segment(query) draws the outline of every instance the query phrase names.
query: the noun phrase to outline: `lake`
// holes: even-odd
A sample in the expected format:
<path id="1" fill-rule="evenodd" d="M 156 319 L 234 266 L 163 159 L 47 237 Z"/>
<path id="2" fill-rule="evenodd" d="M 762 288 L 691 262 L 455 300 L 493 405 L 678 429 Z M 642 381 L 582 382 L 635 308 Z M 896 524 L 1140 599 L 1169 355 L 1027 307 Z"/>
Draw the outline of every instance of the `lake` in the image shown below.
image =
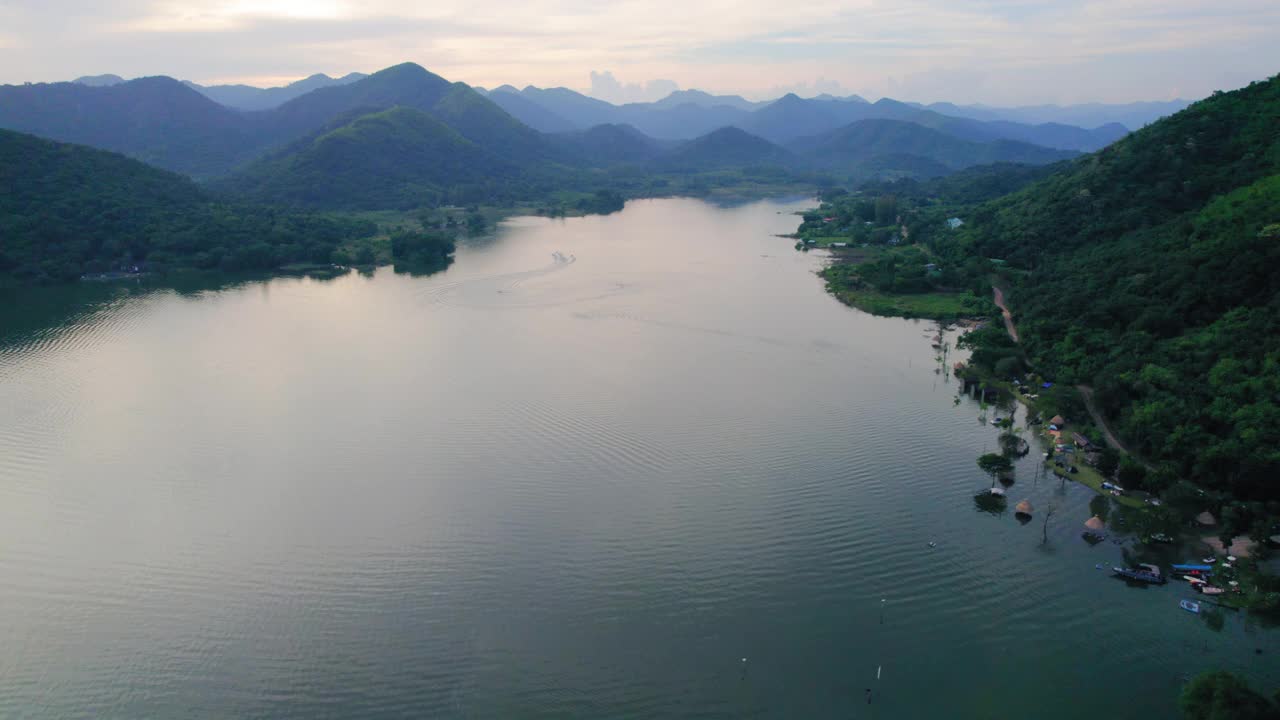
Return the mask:
<path id="1" fill-rule="evenodd" d="M 1195 617 L 1177 607 L 1186 587 L 1132 588 L 1094 566 L 1120 563 L 1121 547 L 1109 541 L 1091 548 L 1078 537 L 1093 493 L 1040 475 L 1038 449 L 1020 463 L 1006 514 L 980 512 L 973 497 L 991 483 L 974 462 L 997 438 L 930 348 L 933 323 L 872 317 L 835 302 L 814 274 L 824 259 L 792 250 L 800 200 L 724 208 L 689 199 L 632 201 L 621 214 L 569 219 L 514 218 L 489 237 L 463 243 L 449 270 L 421 278 L 382 270 L 324 281 L 288 278 L 210 286 L 96 285 L 8 292 L 0 301 L 0 716 L 30 718 L 828 718 L 1173 717 L 1180 683 L 1208 667 L 1242 672 L 1268 693 L 1280 684 L 1280 636 L 1239 614 Z M 1024 526 L 1010 508 L 1025 497 L 1038 509 Z M 1055 506 L 1042 544 L 1044 509 Z"/>

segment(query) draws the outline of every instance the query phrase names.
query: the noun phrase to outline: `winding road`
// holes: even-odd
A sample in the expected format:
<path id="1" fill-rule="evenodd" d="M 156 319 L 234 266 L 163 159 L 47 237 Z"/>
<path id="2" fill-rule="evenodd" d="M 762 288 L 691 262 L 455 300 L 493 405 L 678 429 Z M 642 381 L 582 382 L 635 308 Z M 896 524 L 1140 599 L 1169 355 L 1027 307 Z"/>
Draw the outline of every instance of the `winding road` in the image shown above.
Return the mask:
<path id="1" fill-rule="evenodd" d="M 1125 455 L 1134 456 L 1131 452 L 1125 447 L 1111 429 L 1106 420 L 1095 404 L 1093 389 L 1089 386 L 1081 384 L 1076 386 L 1088 412 L 1096 425 L 1102 432 L 1108 445 Z M 1010 336 L 1015 342 L 1020 344 L 1019 336 L 1011 312 L 1005 303 L 1003 291 L 998 287 L 993 285 L 993 301 L 1002 312 L 1006 328 Z"/>
<path id="2" fill-rule="evenodd" d="M 1016 343 L 1020 343 L 1018 334 L 1011 312 L 1005 304 L 1003 291 L 998 287 L 993 285 L 993 298 L 996 305 L 1002 312 L 1006 328 L 1010 336 Z"/>

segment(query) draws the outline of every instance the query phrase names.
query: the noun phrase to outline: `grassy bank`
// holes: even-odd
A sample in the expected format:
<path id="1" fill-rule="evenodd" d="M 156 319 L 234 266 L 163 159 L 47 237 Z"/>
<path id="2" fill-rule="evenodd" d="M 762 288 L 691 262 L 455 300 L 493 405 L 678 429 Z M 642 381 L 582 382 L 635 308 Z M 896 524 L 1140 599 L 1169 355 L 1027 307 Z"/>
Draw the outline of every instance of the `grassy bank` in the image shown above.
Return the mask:
<path id="1" fill-rule="evenodd" d="M 870 288 L 856 288 L 841 287 L 832 283 L 824 270 L 822 274 L 828 281 L 827 290 L 843 303 L 872 314 L 881 316 L 949 320 L 973 316 L 977 313 L 971 302 L 973 296 L 963 293 L 939 292 L 899 295 L 882 293 Z"/>

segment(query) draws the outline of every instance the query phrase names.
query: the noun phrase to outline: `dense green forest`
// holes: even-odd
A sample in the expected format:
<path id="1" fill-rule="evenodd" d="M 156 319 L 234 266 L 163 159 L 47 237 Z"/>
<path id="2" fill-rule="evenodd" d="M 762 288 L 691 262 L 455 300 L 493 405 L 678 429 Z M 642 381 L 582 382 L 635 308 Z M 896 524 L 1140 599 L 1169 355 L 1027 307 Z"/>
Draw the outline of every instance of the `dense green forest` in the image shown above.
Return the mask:
<path id="1" fill-rule="evenodd" d="M 1218 93 L 1091 156 L 1076 161 L 1023 190 L 975 209 L 950 246 L 950 251 L 1002 261 L 1026 354 L 1041 372 L 1063 383 L 1091 383 L 1106 414 L 1136 451 L 1172 472 L 1150 474 L 1151 490 L 1179 476 L 1244 499 L 1276 499 L 1280 459 L 1280 274 L 1274 272 L 1280 253 L 1280 77 L 1229 93 Z"/>
<path id="2" fill-rule="evenodd" d="M 369 222 L 294 213 L 260 206 L 224 203 L 212 199 L 190 180 L 110 152 L 53 142 L 9 131 L 0 131 L 0 277 L 23 283 L 71 280 L 89 273 L 192 267 L 228 270 L 262 270 L 293 262 L 328 262 L 338 245 L 351 238 L 373 234 L 377 229 Z"/>
<path id="3" fill-rule="evenodd" d="M 259 201 L 298 206 L 349 209 L 391 208 L 410 209 L 430 204 L 475 202 L 484 199 L 513 200 L 518 192 L 519 169 L 498 155 L 478 145 L 427 113 L 402 106 L 385 111 L 363 115 L 323 130 L 257 162 L 236 177 L 214 186 Z"/>
<path id="4" fill-rule="evenodd" d="M 1280 500 L 1275 478 L 1280 474 L 1280 275 L 1274 272 L 1280 257 L 1280 79 L 1274 78 L 1233 92 L 1217 94 L 1091 155 L 1045 167 L 998 165 L 966 170 L 941 179 L 866 183 L 855 193 L 827 192 L 823 206 L 806 216 L 799 235 L 803 247 L 848 244 L 826 276 L 833 293 L 856 297 L 860 288 L 906 296 L 952 291 L 988 298 L 992 281 L 1004 284 L 1018 324 L 1027 365 L 1061 385 L 1090 384 L 1101 408 L 1126 443 L 1157 470 L 1131 473 L 1147 489 L 1160 492 L 1180 477 L 1239 500 Z M 988 357 L 1005 374 L 1025 368 L 1021 357 L 995 331 L 975 336 L 976 358 Z M 887 311 L 903 314 L 902 305 L 885 304 Z"/>

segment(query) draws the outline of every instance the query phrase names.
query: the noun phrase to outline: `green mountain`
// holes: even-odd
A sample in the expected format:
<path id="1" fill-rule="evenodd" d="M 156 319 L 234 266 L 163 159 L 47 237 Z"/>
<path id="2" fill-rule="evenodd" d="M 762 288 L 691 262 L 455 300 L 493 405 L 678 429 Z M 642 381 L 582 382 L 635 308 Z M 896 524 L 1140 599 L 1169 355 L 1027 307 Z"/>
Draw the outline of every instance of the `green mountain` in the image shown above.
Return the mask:
<path id="1" fill-rule="evenodd" d="M 222 106 L 177 81 L 166 77 L 149 77 L 107 86 L 93 86 L 71 83 L 0 86 L 0 127 L 118 152 L 164 168 L 196 177 L 214 176 L 251 158 L 275 138 L 257 128 L 241 113 Z"/>
<path id="2" fill-rule="evenodd" d="M 606 124 L 596 126 L 587 130 L 557 135 L 554 139 L 559 145 L 563 155 L 579 165 L 590 167 L 605 168 L 617 165 L 643 165 L 657 158 L 665 150 L 660 143 L 630 126 Z"/>
<path id="3" fill-rule="evenodd" d="M 702 171 L 763 165 L 784 166 L 794 164 L 797 159 L 787 150 L 768 141 L 735 127 L 725 127 L 679 145 L 658 162 L 663 169 L 685 171 Z"/>
<path id="4" fill-rule="evenodd" d="M 227 270 L 268 269 L 293 261 L 327 262 L 337 245 L 345 239 L 374 232 L 369 223 L 326 219 L 259 207 L 233 206 L 213 201 L 190 180 L 114 153 L 50 141 L 0 129 L 0 282 L 39 282 L 69 280 L 90 273 L 189 266 Z"/>
<path id="5" fill-rule="evenodd" d="M 896 120 L 862 120 L 824 134 L 799 139 L 787 147 L 816 166 L 832 170 L 861 172 L 867 174 L 897 171 L 908 174 L 929 176 L 973 166 L 1001 162 L 1033 164 L 1045 164 L 1076 156 L 1074 152 L 1047 148 L 1009 140 L 978 142 L 966 140 L 911 122 Z"/>
<path id="6" fill-rule="evenodd" d="M 575 124 L 525 97 L 515 88 L 505 84 L 488 92 L 484 95 L 511 115 L 530 127 L 545 133 L 560 133 L 571 132 L 577 129 Z"/>
<path id="7" fill-rule="evenodd" d="M 1100 152 L 1073 161 L 1052 176 L 973 211 L 953 250 L 1004 260 L 1010 268 L 1010 300 L 1027 353 L 1035 366 L 1059 383 L 1089 383 L 1120 436 L 1143 456 L 1169 469 L 1148 479 L 1154 489 L 1178 475 L 1243 498 L 1280 500 L 1280 298 L 1280 161 L 1280 76 L 1230 93 L 1219 93 L 1132 134 Z"/>
<path id="8" fill-rule="evenodd" d="M 202 179 L 221 177 L 274 149 L 309 135 L 358 109 L 377 111 L 401 105 L 431 114 L 464 136 L 515 163 L 529 163 L 553 158 L 553 148 L 547 140 L 462 83 L 450 83 L 411 62 L 386 69 L 353 82 L 314 89 L 269 111 L 241 112 L 220 105 L 190 87 L 168 77 L 145 78 L 106 87 L 64 83 L 0 87 L 0 127 L 119 152 L 161 167 Z"/>
<path id="9" fill-rule="evenodd" d="M 243 172 L 218 185 L 257 200 L 304 206 L 343 208 L 410 208 L 441 201 L 472 186 L 486 186 L 511 181 L 519 174 L 515 164 L 473 142 L 433 116 L 411 108 L 401 107 L 370 114 L 352 113 L 359 117 L 316 133 L 252 165 Z"/>
<path id="10" fill-rule="evenodd" d="M 495 104 L 463 83 L 454 83 L 444 95 L 429 108 L 422 108 L 472 141 L 515 164 L 529 164 L 553 158 L 553 150 L 542 134 L 518 121 Z"/>

